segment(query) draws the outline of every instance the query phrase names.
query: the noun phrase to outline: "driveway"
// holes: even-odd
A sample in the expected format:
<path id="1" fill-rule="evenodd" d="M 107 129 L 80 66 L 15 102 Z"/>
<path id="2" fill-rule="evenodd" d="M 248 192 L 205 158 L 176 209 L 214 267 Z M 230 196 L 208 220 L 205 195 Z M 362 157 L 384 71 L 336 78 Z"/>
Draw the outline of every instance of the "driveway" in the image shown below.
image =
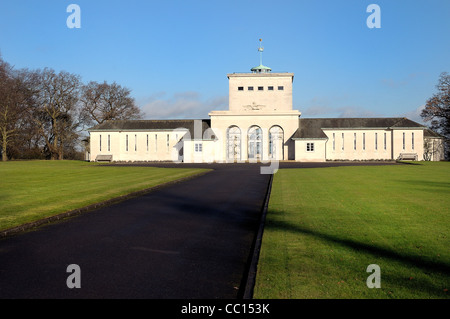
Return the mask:
<path id="1" fill-rule="evenodd" d="M 33 231 L 0 240 L 0 298 L 182 298 L 237 298 L 242 293 L 241 282 L 247 266 L 252 244 L 258 229 L 261 213 L 269 181 L 269 175 L 260 175 L 258 165 L 224 165 L 205 175 L 159 189 L 142 196 L 43 227 Z M 79 266 L 81 288 L 68 289 L 66 280 L 73 273 L 66 270 L 71 263 Z"/>
<path id="2" fill-rule="evenodd" d="M 252 254 L 252 248 L 260 223 L 262 209 L 271 175 L 261 175 L 259 164 L 194 164 L 181 166 L 176 164 L 152 164 L 152 166 L 199 167 L 214 168 L 212 172 L 202 176 L 155 190 L 144 195 L 39 228 L 33 231 L 0 240 L 0 298 L 107 298 L 192 299 L 237 298 L 242 297 L 246 274 Z M 67 272 L 67 267 L 73 264 L 79 265 L 81 288 L 68 288 L 66 281 L 73 271 Z M 315 167 L 348 165 L 352 163 L 281 163 L 281 167 Z"/>

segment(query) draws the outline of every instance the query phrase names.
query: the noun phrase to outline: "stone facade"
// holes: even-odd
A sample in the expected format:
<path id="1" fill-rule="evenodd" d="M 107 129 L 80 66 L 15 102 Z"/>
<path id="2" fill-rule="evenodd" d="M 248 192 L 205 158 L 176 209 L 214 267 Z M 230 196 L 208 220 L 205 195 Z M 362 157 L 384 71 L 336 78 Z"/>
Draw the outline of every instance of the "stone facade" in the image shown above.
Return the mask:
<path id="1" fill-rule="evenodd" d="M 273 73 L 261 72 L 228 74 L 229 84 L 229 110 L 209 112 L 209 119 L 197 120 L 168 120 L 108 121 L 90 129 L 90 161 L 109 158 L 113 161 L 162 161 L 193 162 L 234 162 L 283 160 L 306 161 L 351 160 L 385 160 L 408 159 L 424 160 L 431 152 L 424 152 L 424 141 L 428 141 L 427 148 L 433 147 L 432 157 L 426 159 L 442 160 L 443 144 L 439 136 L 424 135 L 425 127 L 406 118 L 370 118 L 302 119 L 300 111 L 293 109 L 292 96 L 293 73 Z"/>

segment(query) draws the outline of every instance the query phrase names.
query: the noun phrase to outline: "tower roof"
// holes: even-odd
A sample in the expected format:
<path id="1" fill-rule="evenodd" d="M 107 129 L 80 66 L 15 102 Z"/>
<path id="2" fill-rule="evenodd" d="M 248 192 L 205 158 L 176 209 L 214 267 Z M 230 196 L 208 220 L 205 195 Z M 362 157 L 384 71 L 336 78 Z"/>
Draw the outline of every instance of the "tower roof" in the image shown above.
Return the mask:
<path id="1" fill-rule="evenodd" d="M 251 70 L 252 72 L 261 73 L 266 73 L 271 72 L 272 69 L 269 67 L 265 66 L 261 64 L 259 66 L 255 67 L 254 66 Z"/>

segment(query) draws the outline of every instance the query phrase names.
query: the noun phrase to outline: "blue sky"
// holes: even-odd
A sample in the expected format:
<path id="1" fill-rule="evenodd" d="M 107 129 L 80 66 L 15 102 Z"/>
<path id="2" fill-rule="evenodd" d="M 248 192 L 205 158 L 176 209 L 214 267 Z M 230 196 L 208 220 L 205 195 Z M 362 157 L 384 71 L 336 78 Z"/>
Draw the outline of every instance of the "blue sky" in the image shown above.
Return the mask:
<path id="1" fill-rule="evenodd" d="M 131 89 L 136 102 L 146 113 L 145 118 L 207 118 L 208 111 L 227 109 L 228 83 L 226 73 L 245 72 L 259 64 L 258 39 L 263 38 L 264 53 L 263 64 L 270 66 L 274 72 L 295 72 L 293 99 L 294 108 L 301 111 L 303 117 L 370 117 L 406 116 L 414 120 L 420 120 L 417 114 L 435 90 L 440 72 L 450 72 L 450 0 L 409 1 L 319 0 L 266 1 L 232 0 L 168 0 L 162 1 L 146 0 L 110 1 L 96 0 L 13 0 L 1 0 L 0 5 L 0 51 L 4 60 L 17 67 L 34 69 L 47 67 L 79 74 L 84 82 L 95 81 L 116 82 Z M 68 5 L 74 3 L 81 7 L 81 29 L 69 29 L 66 24 Z M 381 29 L 369 29 L 366 24 L 368 4 L 378 4 L 381 10 Z"/>

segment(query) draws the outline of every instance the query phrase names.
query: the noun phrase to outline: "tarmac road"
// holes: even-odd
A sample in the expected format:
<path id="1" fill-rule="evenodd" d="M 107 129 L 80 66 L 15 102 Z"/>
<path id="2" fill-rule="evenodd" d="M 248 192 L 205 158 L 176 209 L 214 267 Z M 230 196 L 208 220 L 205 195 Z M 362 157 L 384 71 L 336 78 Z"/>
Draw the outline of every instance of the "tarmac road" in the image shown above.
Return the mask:
<path id="1" fill-rule="evenodd" d="M 143 164 L 148 166 L 193 167 L 205 167 L 215 169 L 205 175 L 158 189 L 144 195 L 44 226 L 37 229 L 0 240 L 0 299 L 15 298 L 49 298 L 168 299 L 233 299 L 242 297 L 253 245 L 260 223 L 261 213 L 270 179 L 269 175 L 260 174 L 260 165 L 256 164 L 153 164 Z M 371 165 L 368 163 L 280 163 L 281 167 L 317 167 L 346 165 Z M 80 288 L 68 288 L 67 281 L 73 282 L 73 270 L 67 271 L 67 267 L 72 264 L 79 265 Z M 373 163 L 380 166 L 386 163 Z"/>
<path id="2" fill-rule="evenodd" d="M 259 226 L 260 218 L 269 180 L 269 175 L 260 175 L 258 165 L 222 165 L 205 175 L 156 190 L 144 195 L 39 228 L 33 231 L 0 240 L 0 298 L 108 298 L 192 299 L 237 298 L 242 293 L 241 282 L 247 266 L 252 244 Z M 79 266 L 81 288 L 68 289 L 66 280 L 75 273 L 66 269 L 71 263 Z M 77 282 L 71 277 L 70 282 Z"/>

